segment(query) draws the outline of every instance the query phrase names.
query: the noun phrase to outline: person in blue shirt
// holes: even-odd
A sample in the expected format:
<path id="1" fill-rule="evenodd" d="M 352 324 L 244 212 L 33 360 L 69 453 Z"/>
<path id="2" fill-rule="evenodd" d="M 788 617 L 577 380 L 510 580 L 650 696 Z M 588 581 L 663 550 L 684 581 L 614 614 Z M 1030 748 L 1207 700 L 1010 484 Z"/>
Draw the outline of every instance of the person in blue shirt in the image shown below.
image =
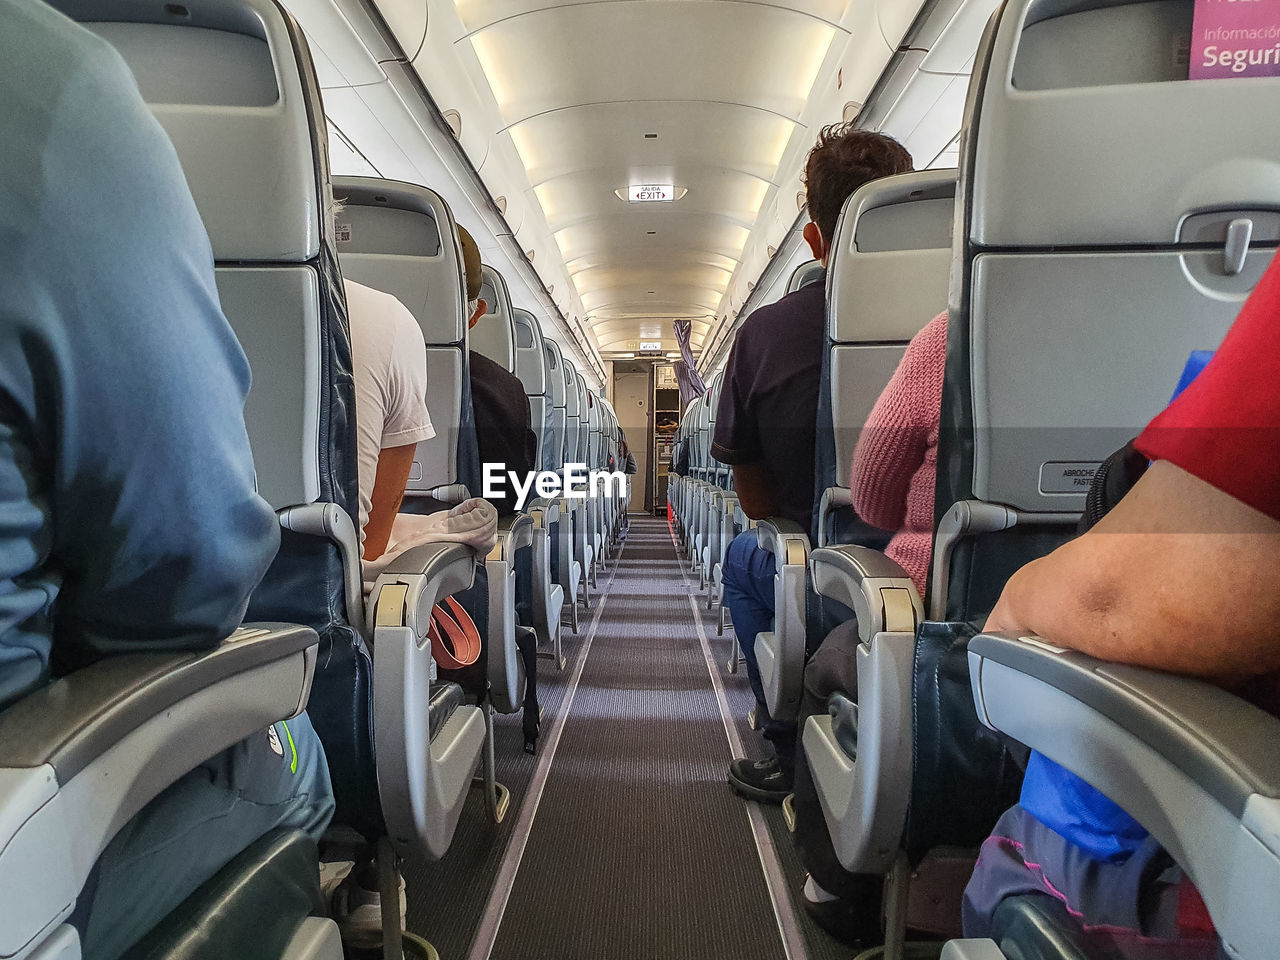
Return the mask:
<path id="1" fill-rule="evenodd" d="M 210 649 L 235 629 L 278 546 L 278 522 L 258 495 L 242 410 L 251 380 L 246 359 L 218 304 L 211 248 L 171 143 L 143 103 L 129 69 L 109 44 L 36 0 L 0 0 L 0 316 L 0 710 L 62 674 L 109 656 L 138 652 Z M 120 830 L 105 851 L 73 914 L 89 958 L 115 958 L 243 848 L 279 824 L 322 832 L 334 808 L 323 751 L 305 715 L 269 729 L 206 763 L 172 786 Z"/>

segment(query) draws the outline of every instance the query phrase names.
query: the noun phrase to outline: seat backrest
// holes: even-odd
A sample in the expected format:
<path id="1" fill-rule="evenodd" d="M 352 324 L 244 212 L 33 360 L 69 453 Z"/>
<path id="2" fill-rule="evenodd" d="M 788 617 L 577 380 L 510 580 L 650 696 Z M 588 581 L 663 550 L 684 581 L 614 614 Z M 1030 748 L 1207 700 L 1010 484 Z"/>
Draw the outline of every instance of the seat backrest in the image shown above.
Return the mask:
<path id="1" fill-rule="evenodd" d="M 567 388 L 564 373 L 564 362 L 558 343 L 548 338 L 544 340 L 543 350 L 549 389 L 548 418 L 548 441 L 544 448 L 545 469 L 559 470 L 565 460 Z"/>
<path id="2" fill-rule="evenodd" d="M 173 143 L 210 238 L 221 305 L 248 357 L 254 379 L 244 414 L 262 495 L 284 516 L 293 508 L 324 505 L 325 515 L 350 521 L 350 535 L 341 547 L 329 539 L 283 528 L 279 552 L 251 599 L 247 619 L 301 623 L 318 630 L 320 647 L 308 712 L 325 745 L 336 796 L 337 821 L 373 835 L 381 823 L 369 719 L 371 678 L 367 650 L 348 616 L 352 564 L 358 585 L 358 543 L 354 537 L 358 506 L 353 382 L 345 301 L 330 220 L 322 206 L 329 178 L 326 134 L 318 82 L 305 37 L 296 22 L 271 0 L 186 0 L 183 5 L 144 4 L 131 0 L 62 0 L 54 6 L 111 42 L 134 72 L 140 90 Z M 357 622 L 364 620 L 357 588 L 350 615 Z"/>
<path id="3" fill-rule="evenodd" d="M 498 271 L 486 264 L 483 268 L 483 282 L 480 296 L 487 303 L 487 311 L 469 331 L 469 348 L 492 360 L 511 373 L 516 373 L 515 329 L 512 304 L 505 280 Z"/>
<path id="4" fill-rule="evenodd" d="M 883 178 L 864 185 L 847 200 L 837 225 L 829 261 L 826 338 L 817 445 L 816 477 L 819 497 L 828 487 L 848 488 L 854 451 L 868 416 L 896 368 L 910 339 L 946 306 L 955 206 L 955 169 L 924 171 Z M 851 513 L 836 513 L 819 534 L 820 543 L 861 540 L 865 532 Z"/>
<path id="5" fill-rule="evenodd" d="M 603 419 L 600 401 L 592 389 L 586 388 L 585 392 L 588 408 L 587 429 L 587 457 L 586 461 L 589 468 L 597 468 L 600 464 L 600 459 L 603 446 Z"/>
<path id="6" fill-rule="evenodd" d="M 1168 54 L 1191 32 L 1192 3 L 1079 0 L 1010 0 L 992 19 L 980 47 L 969 91 L 960 171 L 957 258 L 953 271 L 937 507 L 941 523 L 933 577 L 945 579 L 949 617 L 988 610 L 1011 571 L 1055 545 L 1073 529 L 1095 468 L 1165 405 L 1191 350 L 1214 350 L 1280 243 L 1280 129 L 1257 120 L 1280 93 L 1277 77 L 1207 83 L 1186 81 L 1187 66 Z"/>
<path id="7" fill-rule="evenodd" d="M 698 432 L 697 413 L 701 398 L 695 398 L 688 403 L 681 417 L 680 426 L 685 441 L 688 458 L 688 467 L 691 475 L 699 466 L 698 451 Z"/>
<path id="8" fill-rule="evenodd" d="M 329 233 L 321 233 L 320 185 L 328 170 L 324 132 L 312 129 L 308 112 L 319 96 L 311 62 L 295 23 L 267 0 L 223 0 L 191 4 L 180 17 L 162 5 L 150 7 L 127 0 L 67 0 L 53 5 L 107 40 L 120 52 L 175 147 L 211 241 L 223 307 L 257 374 L 245 410 L 261 494 L 277 508 L 342 497 L 343 487 L 354 498 L 354 464 L 349 472 L 327 462 L 326 427 L 343 428 L 340 410 L 331 409 L 332 393 L 350 389 L 350 379 L 332 385 L 325 375 L 333 360 L 327 350 L 349 355 L 349 347 L 330 335 L 333 323 L 345 329 L 345 303 L 340 290 L 317 289 L 316 279 L 336 276 Z M 279 312 L 287 303 L 288 320 Z"/>
<path id="9" fill-rule="evenodd" d="M 585 405 L 579 391 L 576 368 L 572 361 L 561 354 L 566 394 L 566 429 L 564 445 L 564 460 L 566 464 L 583 462 L 580 447 L 582 438 L 580 413 L 585 412 Z"/>
<path id="10" fill-rule="evenodd" d="M 708 464 L 713 476 L 713 482 L 720 486 L 725 486 L 730 472 L 729 466 L 716 461 L 709 453 L 709 444 L 714 440 L 717 415 L 724 376 L 724 371 L 720 370 L 712 379 L 707 391 L 708 417 Z"/>
<path id="11" fill-rule="evenodd" d="M 812 282 L 816 282 L 822 277 L 824 268 L 819 260 L 814 259 L 801 264 L 795 268 L 787 284 L 786 293 L 790 294 Z"/>
<path id="12" fill-rule="evenodd" d="M 533 314 L 521 308 L 515 308 L 513 312 L 516 358 L 516 374 L 524 387 L 530 406 L 531 425 L 537 438 L 538 451 L 535 462 L 540 469 L 546 469 L 545 462 L 548 456 L 547 443 L 548 428 L 550 423 L 549 380 L 546 352 L 540 328 Z"/>
<path id="13" fill-rule="evenodd" d="M 454 220 L 445 201 L 427 187 L 372 178 L 341 177 L 334 180 L 334 195 L 342 205 L 337 246 L 344 276 L 397 297 L 417 319 L 426 343 L 428 382 L 426 402 L 436 435 L 418 445 L 406 490 L 408 496 L 425 496 L 432 490 L 458 482 L 457 470 L 466 370 L 465 280 Z"/>
<path id="14" fill-rule="evenodd" d="M 578 401 L 578 433 L 575 450 L 575 458 L 574 462 L 590 464 L 591 445 L 590 440 L 592 411 L 588 396 L 589 392 L 583 375 L 574 368 L 574 388 L 576 392 Z"/>

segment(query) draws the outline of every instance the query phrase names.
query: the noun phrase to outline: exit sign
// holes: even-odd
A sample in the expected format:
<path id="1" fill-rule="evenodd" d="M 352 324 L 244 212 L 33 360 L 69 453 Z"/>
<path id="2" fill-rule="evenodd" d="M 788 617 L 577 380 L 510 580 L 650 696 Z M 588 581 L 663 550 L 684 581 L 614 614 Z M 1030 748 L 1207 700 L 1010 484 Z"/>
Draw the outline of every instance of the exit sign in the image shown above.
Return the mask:
<path id="1" fill-rule="evenodd" d="M 640 341 L 639 348 L 640 352 L 662 352 L 663 346 L 661 341 Z"/>
<path id="2" fill-rule="evenodd" d="M 675 189 L 673 184 L 631 184 L 629 194 L 629 202 L 633 203 L 646 202 L 672 202 L 675 198 Z"/>

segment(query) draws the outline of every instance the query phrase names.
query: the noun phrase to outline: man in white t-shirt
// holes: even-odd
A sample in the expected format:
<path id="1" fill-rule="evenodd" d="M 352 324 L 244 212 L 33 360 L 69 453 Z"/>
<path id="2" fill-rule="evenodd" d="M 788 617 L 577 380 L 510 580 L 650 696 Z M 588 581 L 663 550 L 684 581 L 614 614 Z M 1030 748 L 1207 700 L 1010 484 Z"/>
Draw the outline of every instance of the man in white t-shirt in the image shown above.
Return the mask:
<path id="1" fill-rule="evenodd" d="M 351 338 L 356 401 L 361 540 L 364 560 L 374 560 L 384 553 L 407 483 L 417 444 L 436 435 L 425 404 L 427 383 L 426 348 L 422 332 L 409 310 L 395 297 L 344 278 Z"/>

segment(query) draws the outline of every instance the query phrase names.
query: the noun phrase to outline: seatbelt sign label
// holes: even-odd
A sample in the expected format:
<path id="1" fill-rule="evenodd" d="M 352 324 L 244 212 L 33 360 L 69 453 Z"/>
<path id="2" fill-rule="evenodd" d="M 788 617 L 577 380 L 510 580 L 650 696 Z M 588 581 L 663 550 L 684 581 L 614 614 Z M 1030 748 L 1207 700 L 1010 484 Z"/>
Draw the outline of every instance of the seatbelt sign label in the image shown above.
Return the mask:
<path id="1" fill-rule="evenodd" d="M 1196 0 L 1193 21 L 1189 79 L 1236 78 L 1270 76 L 1280 76 L 1280 0 Z"/>

